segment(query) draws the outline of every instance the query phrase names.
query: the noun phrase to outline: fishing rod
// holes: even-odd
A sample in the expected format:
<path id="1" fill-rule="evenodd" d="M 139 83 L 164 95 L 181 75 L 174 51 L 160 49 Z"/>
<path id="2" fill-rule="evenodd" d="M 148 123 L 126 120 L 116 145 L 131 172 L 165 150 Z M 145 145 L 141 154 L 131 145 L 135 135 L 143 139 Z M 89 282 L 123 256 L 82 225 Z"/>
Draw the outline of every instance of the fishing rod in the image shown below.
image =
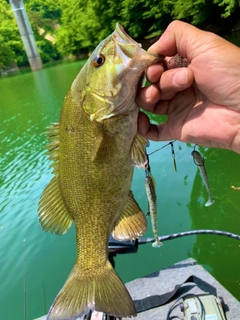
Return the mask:
<path id="1" fill-rule="evenodd" d="M 159 236 L 159 240 L 164 241 L 171 240 L 182 237 L 187 236 L 202 234 L 210 234 L 224 236 L 236 239 L 236 240 L 240 240 L 240 235 L 229 232 L 219 230 L 201 229 L 199 230 L 194 230 L 176 233 L 171 234 L 163 236 Z M 155 238 L 140 238 L 138 241 L 139 244 L 151 243 L 155 241 Z"/>
<path id="2" fill-rule="evenodd" d="M 138 239 L 125 241 L 120 241 L 116 240 L 111 236 L 109 240 L 108 251 L 110 255 L 113 255 L 127 253 L 133 253 L 137 252 L 138 245 L 150 243 L 153 243 L 155 240 L 155 238 L 146 238 L 142 237 Z M 170 235 L 159 236 L 159 239 L 161 242 L 175 239 L 186 236 L 190 236 L 202 234 L 210 234 L 214 235 L 223 236 L 236 239 L 236 240 L 240 240 L 240 235 L 229 232 L 219 230 L 201 229 L 199 230 L 194 230 L 176 233 L 168 234 Z"/>

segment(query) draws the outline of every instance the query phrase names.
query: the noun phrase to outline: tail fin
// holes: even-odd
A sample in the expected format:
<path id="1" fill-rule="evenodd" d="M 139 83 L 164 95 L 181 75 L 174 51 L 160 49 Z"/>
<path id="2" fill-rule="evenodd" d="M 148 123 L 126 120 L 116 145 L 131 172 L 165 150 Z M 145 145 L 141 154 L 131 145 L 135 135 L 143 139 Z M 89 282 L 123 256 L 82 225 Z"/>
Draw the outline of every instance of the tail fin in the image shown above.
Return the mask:
<path id="1" fill-rule="evenodd" d="M 215 201 L 210 195 L 208 199 L 208 200 L 205 204 L 206 207 L 211 206 Z"/>
<path id="2" fill-rule="evenodd" d="M 48 313 L 47 320 L 70 320 L 83 319 L 85 315 L 87 315 L 90 310 L 94 310 L 118 317 L 129 317 L 136 316 L 136 312 L 134 304 L 126 288 L 119 278 L 109 262 L 108 261 L 104 269 L 92 276 L 80 274 L 76 265 L 75 265 L 63 287 L 55 299 Z"/>

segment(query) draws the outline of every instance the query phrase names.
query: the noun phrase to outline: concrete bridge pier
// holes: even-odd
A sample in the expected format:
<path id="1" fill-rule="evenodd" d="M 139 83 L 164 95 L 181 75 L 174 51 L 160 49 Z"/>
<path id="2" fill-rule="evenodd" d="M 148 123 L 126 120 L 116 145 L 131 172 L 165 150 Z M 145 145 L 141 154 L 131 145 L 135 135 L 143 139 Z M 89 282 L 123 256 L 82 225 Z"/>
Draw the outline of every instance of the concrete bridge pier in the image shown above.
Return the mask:
<path id="1" fill-rule="evenodd" d="M 37 70 L 42 69 L 42 63 L 40 55 L 39 55 L 35 40 L 33 33 L 27 14 L 22 0 L 10 0 L 10 4 L 12 8 L 12 10 L 16 19 L 19 30 L 24 46 L 28 59 L 32 72 Z"/>

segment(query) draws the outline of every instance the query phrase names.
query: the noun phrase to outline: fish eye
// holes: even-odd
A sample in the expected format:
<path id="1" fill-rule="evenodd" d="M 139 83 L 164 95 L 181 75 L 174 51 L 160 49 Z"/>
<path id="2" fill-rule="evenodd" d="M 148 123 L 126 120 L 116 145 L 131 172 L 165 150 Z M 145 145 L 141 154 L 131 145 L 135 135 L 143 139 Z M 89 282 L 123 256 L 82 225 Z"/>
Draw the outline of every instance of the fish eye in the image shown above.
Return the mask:
<path id="1" fill-rule="evenodd" d="M 98 67 L 99 67 L 104 64 L 105 60 L 105 58 L 102 54 L 98 54 L 100 55 L 95 56 L 93 60 L 93 66 L 97 68 Z"/>

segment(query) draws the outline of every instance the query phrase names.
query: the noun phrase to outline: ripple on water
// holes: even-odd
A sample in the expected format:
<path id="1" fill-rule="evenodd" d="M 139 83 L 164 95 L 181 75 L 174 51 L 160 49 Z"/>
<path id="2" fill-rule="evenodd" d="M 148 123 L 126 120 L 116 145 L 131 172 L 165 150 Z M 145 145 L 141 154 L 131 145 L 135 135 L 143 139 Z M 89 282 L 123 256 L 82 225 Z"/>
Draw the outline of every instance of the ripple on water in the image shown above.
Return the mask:
<path id="1" fill-rule="evenodd" d="M 25 247 L 27 255 L 31 254 L 32 258 L 37 254 L 38 250 L 36 245 L 37 241 L 36 237 L 41 231 L 37 221 L 37 206 L 40 195 L 44 187 L 51 177 L 49 168 L 49 164 L 46 157 L 44 148 L 41 152 L 36 148 L 34 148 L 36 137 L 32 136 L 31 138 L 20 145 L 16 147 L 16 139 L 14 142 L 15 147 L 11 149 L 11 158 L 8 153 L 5 156 L 13 159 L 4 166 L 2 174 L 1 199 L 0 210 L 1 220 L 0 225 L 1 243 L 5 249 L 4 252 L 4 262 L 1 267 L 2 274 L 8 274 L 10 269 L 17 283 L 22 277 L 23 251 L 23 240 L 26 239 Z M 2 278 L 2 284 L 4 288 L 11 288 L 14 284 L 9 277 Z M 36 232 L 33 232 L 35 228 Z"/>

